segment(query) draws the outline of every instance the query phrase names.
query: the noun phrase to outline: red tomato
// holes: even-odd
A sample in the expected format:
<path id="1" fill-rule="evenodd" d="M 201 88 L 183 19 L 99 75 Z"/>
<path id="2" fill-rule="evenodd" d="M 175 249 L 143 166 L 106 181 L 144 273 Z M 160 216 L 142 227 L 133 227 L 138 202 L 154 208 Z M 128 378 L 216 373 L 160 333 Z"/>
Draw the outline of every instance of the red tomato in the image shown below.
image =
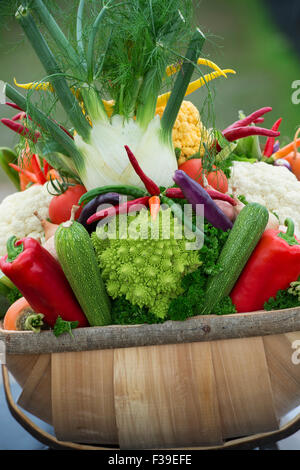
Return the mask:
<path id="1" fill-rule="evenodd" d="M 82 185 L 78 184 L 74 186 L 69 186 L 67 190 L 63 194 L 53 197 L 50 203 L 49 210 L 49 215 L 51 222 L 55 224 L 59 224 L 66 221 L 70 219 L 72 206 L 77 205 L 80 198 L 86 192 L 86 188 Z M 75 219 L 77 219 L 82 211 L 82 206 L 76 213 Z"/>
<path id="2" fill-rule="evenodd" d="M 203 175 L 206 177 L 208 184 L 217 190 L 223 193 L 227 193 L 228 189 L 228 182 L 226 176 L 222 170 L 210 171 L 212 172 L 203 171 L 202 163 L 202 159 L 190 159 L 185 162 L 179 166 L 179 170 L 183 171 L 189 176 L 203 186 L 204 186 L 203 181 Z M 215 170 L 217 166 L 213 166 L 213 170 Z"/>

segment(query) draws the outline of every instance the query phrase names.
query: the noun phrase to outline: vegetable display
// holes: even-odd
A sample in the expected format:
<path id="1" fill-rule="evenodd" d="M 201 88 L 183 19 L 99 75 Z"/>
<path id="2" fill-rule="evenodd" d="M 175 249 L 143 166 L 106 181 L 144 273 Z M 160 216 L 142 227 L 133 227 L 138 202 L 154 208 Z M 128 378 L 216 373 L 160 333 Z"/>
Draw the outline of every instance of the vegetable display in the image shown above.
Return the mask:
<path id="1" fill-rule="evenodd" d="M 17 134 L 18 143 L 14 149 L 0 148 L 0 166 L 16 188 L 16 192 L 5 198 L 0 205 L 0 299 L 3 303 L 0 312 L 6 329 L 39 332 L 50 329 L 57 338 L 78 328 L 119 324 L 162 323 L 166 321 L 183 321 L 195 315 L 223 315 L 300 306 L 300 215 L 300 185 L 299 128 L 290 144 L 280 142 L 280 128 L 283 118 L 275 115 L 271 129 L 263 127 L 265 115 L 273 111 L 270 106 L 238 113 L 237 120 L 222 130 L 206 117 L 205 106 L 201 110 L 185 98 L 201 87 L 202 101 L 210 108 L 213 98 L 208 86 L 217 78 L 236 74 L 232 69 L 223 69 L 205 57 L 206 37 L 194 23 L 192 2 L 185 0 L 129 0 L 125 2 L 110 0 L 87 3 L 81 0 L 70 5 L 71 28 L 64 29 L 61 21 L 57 21 L 55 6 L 39 0 L 21 3 L 14 15 L 45 70 L 45 77 L 38 82 L 6 84 L 0 92 L 5 95 L 6 105 L 16 110 L 15 117 L 1 119 L 2 124 Z M 212 70 L 208 73 L 203 72 L 204 66 Z"/>

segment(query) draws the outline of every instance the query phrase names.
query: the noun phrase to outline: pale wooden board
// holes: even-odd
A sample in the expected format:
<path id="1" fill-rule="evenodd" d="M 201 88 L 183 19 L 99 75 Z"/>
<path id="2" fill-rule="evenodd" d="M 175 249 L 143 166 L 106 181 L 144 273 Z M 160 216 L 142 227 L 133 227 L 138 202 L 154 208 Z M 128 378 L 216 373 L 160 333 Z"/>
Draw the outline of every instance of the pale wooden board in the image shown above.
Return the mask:
<path id="1" fill-rule="evenodd" d="M 216 341 L 212 343 L 213 358 L 222 426 L 223 438 L 230 438 L 249 435 L 260 432 L 265 432 L 278 429 L 278 422 L 276 418 L 271 386 L 262 338 L 247 338 Z"/>
<path id="2" fill-rule="evenodd" d="M 17 402 L 22 408 L 46 422 L 52 424 L 51 388 L 51 355 L 47 354 L 38 356 L 37 360 L 31 372 L 28 376 L 26 381 L 24 384 L 22 392 Z"/>
<path id="3" fill-rule="evenodd" d="M 300 332 L 287 335 L 276 335 L 263 338 L 265 347 L 267 360 L 273 392 L 276 411 L 279 418 L 281 418 L 287 413 L 292 410 L 300 404 L 300 364 L 293 364 L 292 356 L 295 351 L 292 347 L 292 341 L 299 340 Z"/>
<path id="4" fill-rule="evenodd" d="M 90 351 L 71 353 L 52 354 L 52 407 L 53 425 L 58 439 L 84 443 L 117 444 L 118 438 L 115 418 L 113 384 L 113 350 L 102 350 L 100 351 Z"/>
<path id="5" fill-rule="evenodd" d="M 192 344 L 170 345 L 122 349 L 115 350 L 115 371 L 114 380 L 116 419 L 119 432 L 119 443 L 121 448 L 132 449 L 159 448 L 182 446 L 193 446 L 203 444 L 222 444 L 219 413 L 216 393 L 210 343 L 194 343 Z"/>

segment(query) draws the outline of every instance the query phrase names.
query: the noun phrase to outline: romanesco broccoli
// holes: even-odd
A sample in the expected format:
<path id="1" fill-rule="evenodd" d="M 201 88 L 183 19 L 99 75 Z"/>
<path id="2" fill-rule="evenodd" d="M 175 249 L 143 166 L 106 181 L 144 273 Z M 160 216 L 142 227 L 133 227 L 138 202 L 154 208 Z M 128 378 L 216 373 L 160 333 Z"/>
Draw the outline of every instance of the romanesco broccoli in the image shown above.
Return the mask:
<path id="1" fill-rule="evenodd" d="M 187 273 L 195 271 L 201 264 L 198 250 L 186 250 L 186 244 L 187 240 L 183 234 L 180 239 L 177 234 L 182 232 L 182 226 L 169 209 L 160 212 L 155 222 L 153 222 L 148 211 L 144 209 L 137 215 L 128 216 L 125 232 L 121 232 L 123 228 L 119 222 L 120 218 L 116 216 L 117 236 L 113 238 L 109 237 L 103 240 L 99 233 L 99 229 L 92 234 L 92 240 L 108 294 L 114 299 L 123 296 L 131 303 L 140 307 L 146 307 L 158 318 L 166 318 L 171 299 L 176 298 L 182 291 L 181 280 Z M 165 224 L 165 220 L 170 220 L 170 224 Z M 148 236 L 152 233 L 152 237 Z"/>

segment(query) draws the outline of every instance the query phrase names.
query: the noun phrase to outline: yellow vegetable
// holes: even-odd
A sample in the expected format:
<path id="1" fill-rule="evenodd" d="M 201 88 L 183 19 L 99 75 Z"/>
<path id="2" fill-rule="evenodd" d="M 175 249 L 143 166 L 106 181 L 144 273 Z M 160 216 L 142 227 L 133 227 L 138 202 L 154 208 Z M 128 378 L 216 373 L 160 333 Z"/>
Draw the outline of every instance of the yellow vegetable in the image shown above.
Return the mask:
<path id="1" fill-rule="evenodd" d="M 174 148 L 178 148 L 182 150 L 178 162 L 179 165 L 185 162 L 190 157 L 199 151 L 201 156 L 203 156 L 205 150 L 203 143 L 209 144 L 211 140 L 208 131 L 202 123 L 198 109 L 189 101 L 183 101 L 174 126 L 173 129 L 172 136 Z M 164 111 L 165 106 L 156 107 L 156 113 L 161 117 Z"/>

